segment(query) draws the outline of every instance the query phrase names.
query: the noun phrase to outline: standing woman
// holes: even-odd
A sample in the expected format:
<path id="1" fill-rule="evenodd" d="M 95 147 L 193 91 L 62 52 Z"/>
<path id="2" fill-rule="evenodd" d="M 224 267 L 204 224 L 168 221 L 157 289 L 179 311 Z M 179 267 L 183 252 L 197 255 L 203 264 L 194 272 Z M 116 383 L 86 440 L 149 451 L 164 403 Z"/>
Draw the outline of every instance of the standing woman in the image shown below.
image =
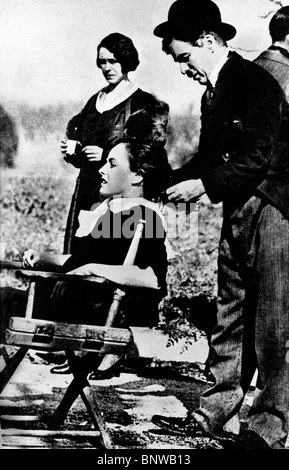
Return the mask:
<path id="1" fill-rule="evenodd" d="M 90 210 L 92 205 L 100 201 L 99 189 L 100 185 L 100 175 L 98 171 L 104 164 L 109 150 L 114 144 L 114 142 L 123 136 L 125 123 L 130 115 L 134 112 L 141 109 L 156 105 L 158 101 L 154 96 L 140 89 L 128 79 L 128 73 L 136 70 L 139 64 L 138 53 L 131 39 L 119 33 L 112 33 L 103 39 L 97 47 L 97 57 L 96 64 L 101 70 L 108 85 L 92 96 L 81 112 L 69 121 L 66 132 L 67 139 L 62 140 L 61 149 L 65 160 L 80 169 L 70 207 L 65 234 L 64 247 L 64 253 L 73 253 L 74 236 L 78 226 L 78 217 L 80 210 Z M 162 128 L 165 133 L 168 111 L 168 106 L 163 103 L 160 106 L 160 120 L 164 122 Z M 68 153 L 67 138 L 78 141 L 73 154 Z"/>

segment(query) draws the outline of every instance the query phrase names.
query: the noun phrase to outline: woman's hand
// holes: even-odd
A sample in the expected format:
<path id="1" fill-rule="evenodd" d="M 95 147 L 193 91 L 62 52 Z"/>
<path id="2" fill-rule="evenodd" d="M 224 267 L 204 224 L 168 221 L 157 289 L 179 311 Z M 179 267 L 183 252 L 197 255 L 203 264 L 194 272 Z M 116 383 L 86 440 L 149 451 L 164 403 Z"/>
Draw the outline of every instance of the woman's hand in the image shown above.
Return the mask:
<path id="1" fill-rule="evenodd" d="M 91 162 L 95 161 L 100 161 L 102 157 L 103 150 L 102 148 L 95 145 L 87 145 L 89 146 L 85 146 L 82 150 L 82 152 L 87 159 L 88 160 Z"/>
<path id="2" fill-rule="evenodd" d="M 81 143 L 78 141 L 66 139 L 62 139 L 61 142 L 61 151 L 63 154 L 63 158 L 66 162 L 71 164 L 76 168 L 81 168 L 83 161 L 83 156 L 79 151 L 81 148 Z"/>
<path id="3" fill-rule="evenodd" d="M 69 139 L 62 139 L 61 142 L 61 152 L 65 154 L 66 154 L 67 148 L 67 140 Z"/>
<path id="4" fill-rule="evenodd" d="M 40 260 L 41 258 L 39 253 L 32 249 L 29 249 L 25 251 L 23 255 L 22 262 L 24 268 L 28 267 L 32 267 L 36 265 Z"/>
<path id="5" fill-rule="evenodd" d="M 64 139 L 62 140 L 61 141 L 61 149 L 62 153 L 66 153 L 66 155 L 72 156 L 76 154 L 78 148 L 81 148 L 81 144 L 79 141 L 72 139 Z"/>

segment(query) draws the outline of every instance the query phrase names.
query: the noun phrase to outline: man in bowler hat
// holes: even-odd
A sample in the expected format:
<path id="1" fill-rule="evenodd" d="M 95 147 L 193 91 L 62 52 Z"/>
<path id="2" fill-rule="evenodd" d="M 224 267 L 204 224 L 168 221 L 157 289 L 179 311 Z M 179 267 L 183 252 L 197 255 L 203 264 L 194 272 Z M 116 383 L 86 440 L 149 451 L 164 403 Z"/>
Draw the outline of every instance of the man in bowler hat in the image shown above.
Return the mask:
<path id="1" fill-rule="evenodd" d="M 214 384 L 201 395 L 199 406 L 184 418 L 155 415 L 151 421 L 171 433 L 218 438 L 225 448 L 270 449 L 284 448 L 288 434 L 289 400 L 289 364 L 286 360 L 289 336 L 289 174 L 284 162 L 275 151 L 281 128 L 281 108 L 284 103 L 284 93 L 273 76 L 256 64 L 246 60 L 228 48 L 227 42 L 235 36 L 237 30 L 231 25 L 223 22 L 218 6 L 210 0 L 195 1 L 176 0 L 169 9 L 168 20 L 155 28 L 154 34 L 162 39 L 162 47 L 179 65 L 181 73 L 190 77 L 206 87 L 201 104 L 201 129 L 198 151 L 181 169 L 174 172 L 174 185 L 166 189 L 169 201 L 198 200 L 205 192 L 213 204 L 223 202 L 223 223 L 219 246 L 218 269 L 217 324 L 211 337 L 210 370 L 214 379 Z M 258 381 L 253 402 L 246 419 L 246 423 L 242 423 L 239 434 L 224 431 L 224 426 L 233 416 L 237 416 L 256 370 L 258 371 Z"/>

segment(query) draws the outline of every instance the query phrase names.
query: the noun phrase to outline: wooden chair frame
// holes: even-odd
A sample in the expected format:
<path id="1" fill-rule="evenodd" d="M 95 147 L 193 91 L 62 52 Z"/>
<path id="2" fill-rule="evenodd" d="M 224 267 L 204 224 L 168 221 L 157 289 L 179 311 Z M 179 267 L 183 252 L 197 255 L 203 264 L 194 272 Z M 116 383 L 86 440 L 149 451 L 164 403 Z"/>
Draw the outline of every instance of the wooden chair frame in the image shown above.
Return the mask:
<path id="1" fill-rule="evenodd" d="M 81 276 L 73 274 L 62 274 L 55 272 L 34 269 L 32 270 L 22 269 L 21 262 L 1 261 L 1 269 L 16 269 L 17 275 L 29 280 L 25 317 L 12 317 L 6 332 L 6 344 L 20 346 L 18 357 L 12 372 L 15 370 L 29 349 L 34 349 L 47 351 L 64 350 L 73 375 L 73 378 L 59 404 L 50 419 L 49 426 L 53 429 L 58 429 L 65 419 L 69 410 L 77 398 L 81 396 L 96 429 L 100 432 L 102 445 L 106 448 L 113 448 L 113 444 L 99 408 L 91 390 L 87 377 L 90 372 L 95 369 L 96 357 L 102 358 L 107 354 L 124 354 L 132 340 L 132 335 L 130 329 L 117 328 L 113 326 L 122 300 L 126 292 L 124 286 L 116 285 L 103 278 L 94 276 Z M 40 279 L 46 279 L 67 282 L 71 281 L 95 283 L 99 285 L 112 284 L 114 288 L 113 299 L 109 309 L 105 326 L 100 326 L 64 323 L 38 319 L 33 317 L 36 285 Z M 140 220 L 133 238 L 125 260 L 124 265 L 133 265 L 143 229 L 144 221 Z M 86 352 L 80 359 L 75 353 L 76 350 Z M 8 375 L 4 380 L 8 382 Z"/>

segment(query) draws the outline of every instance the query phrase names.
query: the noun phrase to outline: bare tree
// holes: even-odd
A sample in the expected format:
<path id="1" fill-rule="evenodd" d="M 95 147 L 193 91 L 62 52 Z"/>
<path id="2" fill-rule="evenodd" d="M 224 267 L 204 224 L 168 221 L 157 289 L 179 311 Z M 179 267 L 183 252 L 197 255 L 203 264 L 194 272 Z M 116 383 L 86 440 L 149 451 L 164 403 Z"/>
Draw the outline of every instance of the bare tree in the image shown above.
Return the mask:
<path id="1" fill-rule="evenodd" d="M 281 8 L 284 6 L 282 0 L 268 0 L 272 3 L 278 7 Z M 274 14 L 276 10 L 272 10 L 270 11 L 264 15 L 260 15 L 262 16 L 260 17 L 265 19 L 269 17 L 273 12 Z"/>

